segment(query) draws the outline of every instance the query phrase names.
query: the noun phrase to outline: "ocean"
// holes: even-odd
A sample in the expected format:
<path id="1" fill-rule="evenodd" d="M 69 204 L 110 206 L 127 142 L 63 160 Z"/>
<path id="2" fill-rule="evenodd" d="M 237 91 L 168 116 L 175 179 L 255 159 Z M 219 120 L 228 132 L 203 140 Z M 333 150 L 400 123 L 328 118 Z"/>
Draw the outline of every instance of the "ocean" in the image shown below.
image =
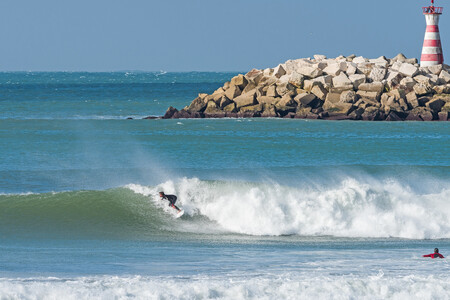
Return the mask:
<path id="1" fill-rule="evenodd" d="M 46 73 L 17 72 L 0 74 L 0 299 L 450 299 L 450 265 L 447 259 L 421 258 L 437 247 L 444 256 L 450 255 L 450 122 L 380 122 L 277 119 L 211 119 L 145 120 L 145 116 L 161 116 L 170 105 L 181 109 L 200 93 L 211 93 L 236 73 L 177 73 L 155 72 L 74 73 L 66 72 Z M 159 200 L 158 191 L 178 195 L 177 204 L 185 210 L 185 215 L 177 220 L 168 204 Z"/>

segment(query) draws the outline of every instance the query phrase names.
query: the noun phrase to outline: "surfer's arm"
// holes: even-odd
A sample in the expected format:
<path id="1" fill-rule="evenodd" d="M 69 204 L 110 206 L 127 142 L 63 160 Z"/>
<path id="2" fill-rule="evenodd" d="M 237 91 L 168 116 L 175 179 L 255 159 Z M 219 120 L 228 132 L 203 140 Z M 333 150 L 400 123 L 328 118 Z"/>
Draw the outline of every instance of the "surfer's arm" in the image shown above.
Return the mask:
<path id="1" fill-rule="evenodd" d="M 421 257 L 431 257 L 433 255 L 429 254 L 428 255 L 424 255 Z"/>

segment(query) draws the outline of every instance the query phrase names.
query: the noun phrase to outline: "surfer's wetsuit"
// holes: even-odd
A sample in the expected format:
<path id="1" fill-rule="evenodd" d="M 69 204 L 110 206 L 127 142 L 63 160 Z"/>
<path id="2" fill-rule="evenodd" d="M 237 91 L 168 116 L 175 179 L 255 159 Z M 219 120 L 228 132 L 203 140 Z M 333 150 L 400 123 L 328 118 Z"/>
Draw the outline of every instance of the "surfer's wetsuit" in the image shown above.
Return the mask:
<path id="1" fill-rule="evenodd" d="M 174 208 L 179 211 L 181 210 L 175 205 L 177 198 L 175 195 L 165 195 L 161 198 L 168 200 L 169 202 L 169 206 L 173 207 Z"/>
<path id="2" fill-rule="evenodd" d="M 437 258 L 444 258 L 444 256 L 439 253 L 431 253 L 433 254 L 423 255 L 423 257 L 431 257 L 432 259 Z"/>

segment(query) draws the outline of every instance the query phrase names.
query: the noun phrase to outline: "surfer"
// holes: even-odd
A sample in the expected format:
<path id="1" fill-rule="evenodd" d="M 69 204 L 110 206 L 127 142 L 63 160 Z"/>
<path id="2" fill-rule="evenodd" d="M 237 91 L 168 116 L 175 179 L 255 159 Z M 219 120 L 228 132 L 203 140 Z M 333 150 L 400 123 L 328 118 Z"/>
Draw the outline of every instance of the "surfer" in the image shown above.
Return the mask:
<path id="1" fill-rule="evenodd" d="M 434 253 L 426 255 L 423 255 L 423 257 L 430 257 L 434 259 L 435 258 L 444 258 L 444 256 L 443 255 L 439 253 L 439 249 L 437 248 L 435 248 L 434 251 Z"/>
<path id="2" fill-rule="evenodd" d="M 159 192 L 160 200 L 168 200 L 169 202 L 169 206 L 173 207 L 175 209 L 179 212 L 181 212 L 181 209 L 176 206 L 175 203 L 177 199 L 177 196 L 173 195 L 165 195 L 164 192 Z"/>

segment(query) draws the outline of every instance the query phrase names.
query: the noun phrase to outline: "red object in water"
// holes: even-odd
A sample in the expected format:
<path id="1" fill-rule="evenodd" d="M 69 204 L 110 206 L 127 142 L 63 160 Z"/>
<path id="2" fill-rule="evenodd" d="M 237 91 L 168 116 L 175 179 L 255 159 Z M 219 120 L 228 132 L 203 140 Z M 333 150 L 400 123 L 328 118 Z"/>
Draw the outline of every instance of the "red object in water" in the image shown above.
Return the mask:
<path id="1" fill-rule="evenodd" d="M 437 258 L 444 258 L 444 256 L 439 253 L 431 253 L 433 254 L 423 255 L 423 257 L 431 257 L 432 259 Z"/>

